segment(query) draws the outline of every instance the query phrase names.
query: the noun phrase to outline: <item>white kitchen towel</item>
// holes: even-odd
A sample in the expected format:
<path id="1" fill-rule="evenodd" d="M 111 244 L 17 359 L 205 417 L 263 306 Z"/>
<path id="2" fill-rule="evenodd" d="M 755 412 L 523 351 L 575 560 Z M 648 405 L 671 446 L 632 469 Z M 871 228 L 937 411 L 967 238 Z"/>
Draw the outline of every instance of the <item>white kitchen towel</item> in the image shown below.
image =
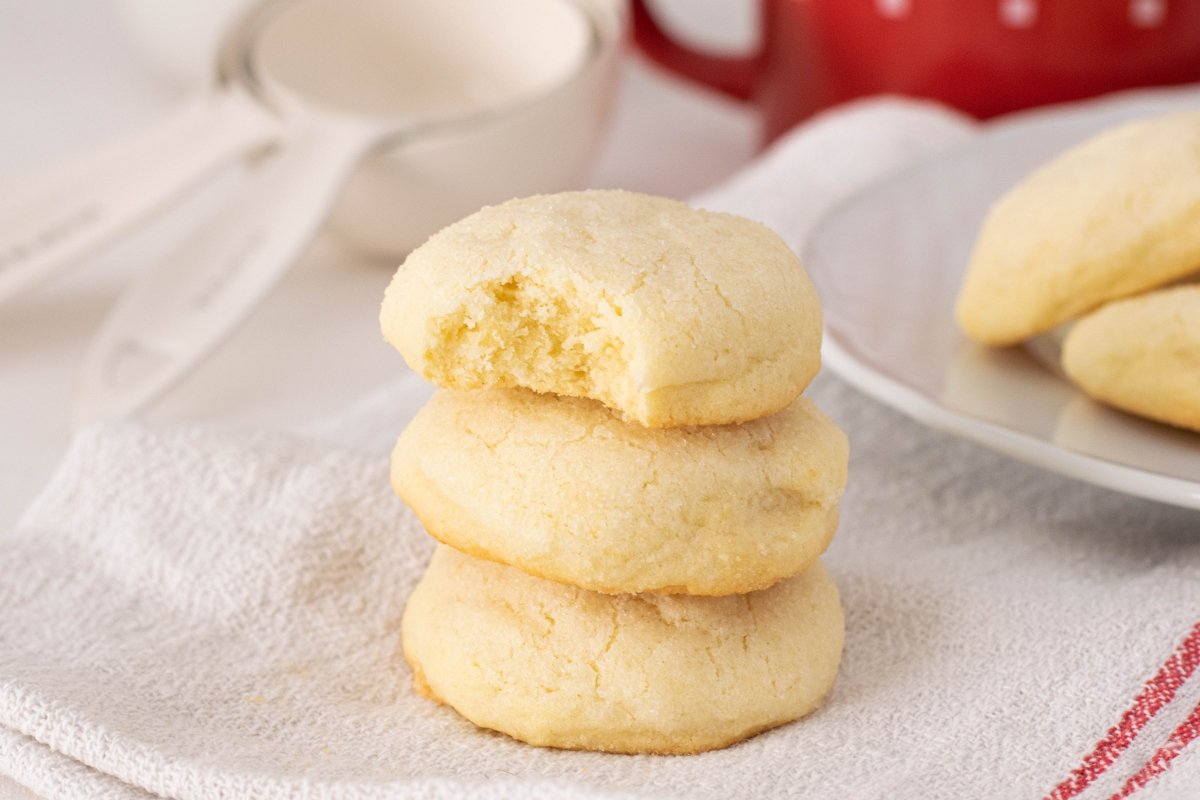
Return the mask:
<path id="1" fill-rule="evenodd" d="M 1075 483 L 921 427 L 824 374 L 808 392 L 849 434 L 853 447 L 840 531 L 826 557 L 848 613 L 843 669 L 826 705 L 809 718 L 724 750 L 688 757 L 621 756 L 543 750 L 483 731 L 415 694 L 397 644 L 400 611 L 432 545 L 388 486 L 386 452 L 424 388 L 409 376 L 307 436 L 114 423 L 80 434 L 52 481 L 14 530 L 0 535 L 0 768 L 47 798 L 184 798 L 600 797 L 1023 798 L 1193 797 L 1200 793 L 1200 763 L 1188 745 L 1200 727 L 1200 515 Z M 970 137 L 969 125 L 934 107 L 884 100 L 829 113 L 781 143 L 748 172 L 700 202 L 768 218 L 796 245 L 825 205 L 906 161 Z"/>

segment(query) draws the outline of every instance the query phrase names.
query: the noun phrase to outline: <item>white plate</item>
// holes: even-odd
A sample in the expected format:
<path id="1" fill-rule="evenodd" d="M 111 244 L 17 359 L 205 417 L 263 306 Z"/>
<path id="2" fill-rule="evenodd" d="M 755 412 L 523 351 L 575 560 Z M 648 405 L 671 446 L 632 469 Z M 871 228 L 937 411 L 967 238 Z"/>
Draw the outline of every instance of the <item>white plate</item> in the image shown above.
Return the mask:
<path id="1" fill-rule="evenodd" d="M 826 325 L 824 355 L 827 366 L 866 393 L 928 425 L 957 434 L 1035 465 L 1118 491 L 1191 508 L 1200 508 L 1200 436 L 1113 411 L 1089 400 L 1023 348 L 988 349 L 969 342 L 953 321 L 952 308 L 977 230 L 991 203 L 1035 166 L 1098 131 L 1130 118 L 1200 105 L 1200 95 L 1193 90 L 1136 95 L 1024 115 L 993 128 L 961 148 L 872 187 L 830 212 L 811 235 L 803 257 L 824 304 Z"/>

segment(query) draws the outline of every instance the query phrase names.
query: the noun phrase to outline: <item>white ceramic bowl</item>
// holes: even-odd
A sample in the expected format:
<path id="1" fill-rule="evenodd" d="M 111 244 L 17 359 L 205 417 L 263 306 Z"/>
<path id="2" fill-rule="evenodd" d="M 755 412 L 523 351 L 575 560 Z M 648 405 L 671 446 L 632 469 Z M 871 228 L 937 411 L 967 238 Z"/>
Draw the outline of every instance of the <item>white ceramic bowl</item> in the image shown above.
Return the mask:
<path id="1" fill-rule="evenodd" d="M 399 258 L 425 240 L 430 234 L 485 205 L 515 197 L 579 187 L 586 177 L 606 133 L 617 82 L 617 67 L 628 24 L 628 0 L 567 0 L 587 16 L 593 39 L 584 64 L 551 89 L 487 113 L 470 115 L 452 124 L 431 126 L 412 136 L 402 135 L 365 159 L 347 183 L 330 217 L 331 228 L 356 248 L 384 257 Z M 197 49 L 179 44 L 188 41 L 186 31 L 175 28 L 192 25 L 196 36 L 215 51 L 221 81 L 244 81 L 269 106 L 271 100 L 246 75 L 247 51 L 254 46 L 253 26 L 290 0 L 270 0 L 238 5 L 229 0 L 209 11 L 225 16 L 227 32 L 218 47 L 212 36 L 212 24 L 197 26 L 193 0 L 121 0 L 131 29 L 146 42 L 147 50 L 175 74 L 188 74 L 187 64 L 175 63 L 171 56 Z M 163 3 L 175 12 L 163 13 Z M 162 42 L 175 42 L 177 46 L 164 47 Z"/>

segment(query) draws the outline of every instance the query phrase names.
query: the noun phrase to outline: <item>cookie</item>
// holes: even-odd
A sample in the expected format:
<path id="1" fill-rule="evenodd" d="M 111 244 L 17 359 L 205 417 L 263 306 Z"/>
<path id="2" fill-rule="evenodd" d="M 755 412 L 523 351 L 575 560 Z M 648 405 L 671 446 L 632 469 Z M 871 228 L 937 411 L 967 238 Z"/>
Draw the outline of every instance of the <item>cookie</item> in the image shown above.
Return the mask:
<path id="1" fill-rule="evenodd" d="M 760 224 L 735 216 L 692 209 L 679 201 L 622 191 L 585 191 L 524 198 L 484 209 L 438 232 L 406 259 L 388 287 L 381 311 L 382 331 L 415 371 L 444 388 L 524 387 L 540 392 L 596 399 L 642 425 L 657 427 L 722 424 L 757 418 L 779 410 L 801 393 L 820 367 L 821 314 L 815 290 L 796 256 L 777 235 Z"/>
<path id="2" fill-rule="evenodd" d="M 956 316 L 965 333 L 980 342 L 993 345 L 1013 344 L 1075 318 L 1111 300 L 1159 286 L 1200 269 L 1200 112 L 1184 112 L 1125 124 L 1105 132 L 1072 149 L 1031 174 L 996 203 L 981 229 L 957 305 Z"/>
<path id="3" fill-rule="evenodd" d="M 1110 304 L 1081 319 L 1072 327 L 1063 344 L 1063 366 L 1069 377 L 1094 398 L 1123 410 L 1181 427 L 1200 431 L 1200 285 L 1183 285 L 1149 293 Z"/>
<path id="4" fill-rule="evenodd" d="M 520 388 L 437 392 L 401 434 L 392 457 L 392 485 L 435 538 L 460 550 L 511 565 L 535 575 L 608 593 L 652 591 L 685 594 L 722 595 L 760 589 L 805 569 L 827 546 L 837 526 L 839 499 L 847 478 L 848 447 L 845 435 L 803 396 L 775 415 L 738 425 L 653 429 L 627 422 L 597 401 L 537 394 Z"/>
<path id="5" fill-rule="evenodd" d="M 539 746 L 630 753 L 684 754 L 722 747 L 814 711 L 833 684 L 843 644 L 843 616 L 836 587 L 820 564 L 769 589 L 742 596 L 706 598 L 653 595 L 604 595 L 530 576 L 510 567 L 476 559 L 440 545 L 405 609 L 402 626 L 403 649 L 419 692 L 450 706 L 473 723 Z"/>

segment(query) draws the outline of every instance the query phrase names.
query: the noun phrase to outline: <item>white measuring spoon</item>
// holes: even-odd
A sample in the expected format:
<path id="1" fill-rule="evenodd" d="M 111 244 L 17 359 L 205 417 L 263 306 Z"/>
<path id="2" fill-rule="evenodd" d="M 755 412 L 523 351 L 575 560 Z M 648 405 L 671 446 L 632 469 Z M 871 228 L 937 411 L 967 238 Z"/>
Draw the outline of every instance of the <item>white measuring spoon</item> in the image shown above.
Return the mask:
<path id="1" fill-rule="evenodd" d="M 211 93 L 192 99 L 150 128 L 10 183 L 0 189 L 0 303 L 71 267 L 125 232 L 222 165 L 265 148 L 280 136 L 281 120 L 248 91 L 240 72 L 242 28 L 236 25 L 225 39 L 218 54 L 217 81 Z"/>
<path id="2" fill-rule="evenodd" d="M 265 26 L 254 48 L 254 68 L 279 103 L 294 106 L 304 122 L 254 186 L 190 242 L 136 282 L 120 300 L 89 347 L 85 360 L 77 418 L 83 421 L 129 414 L 156 398 L 203 358 L 271 289 L 319 229 L 347 178 L 368 151 L 440 130 L 478 124 L 568 80 L 587 60 L 596 41 L 588 17 L 567 0 L 508 0 L 503 4 L 479 4 L 469 0 L 406 0 L 300 0 Z M 438 67 L 414 82 L 409 72 L 416 67 L 405 47 L 440 46 L 441 52 L 427 55 Z M 419 96 L 390 97 L 395 81 L 407 77 Z M 402 42 L 388 41 L 388 25 L 408 37 Z M 413 116 L 398 119 L 405 109 Z"/>

